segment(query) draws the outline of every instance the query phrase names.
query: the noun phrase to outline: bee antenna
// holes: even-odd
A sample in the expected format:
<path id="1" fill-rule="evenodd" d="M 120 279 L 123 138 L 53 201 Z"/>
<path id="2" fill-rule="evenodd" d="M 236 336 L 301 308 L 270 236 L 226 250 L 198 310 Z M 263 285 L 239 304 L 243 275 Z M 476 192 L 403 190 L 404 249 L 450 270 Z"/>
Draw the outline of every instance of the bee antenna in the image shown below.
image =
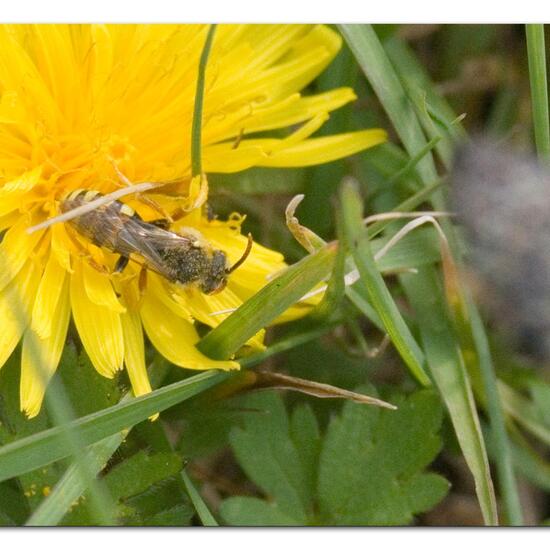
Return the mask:
<path id="1" fill-rule="evenodd" d="M 245 262 L 251 251 L 253 243 L 253 238 L 250 232 L 248 235 L 248 240 L 246 248 L 243 254 L 239 260 L 228 269 L 226 270 L 226 274 L 228 275 L 235 271 L 239 267 Z"/>

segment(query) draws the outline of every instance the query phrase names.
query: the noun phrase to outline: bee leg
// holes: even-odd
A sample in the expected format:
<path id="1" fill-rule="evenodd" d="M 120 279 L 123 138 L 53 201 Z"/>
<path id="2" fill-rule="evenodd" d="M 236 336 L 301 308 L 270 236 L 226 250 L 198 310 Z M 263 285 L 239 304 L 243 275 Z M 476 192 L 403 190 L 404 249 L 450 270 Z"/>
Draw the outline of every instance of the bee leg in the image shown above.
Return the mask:
<path id="1" fill-rule="evenodd" d="M 87 261 L 90 265 L 92 267 L 101 273 L 109 273 L 106 267 L 97 263 L 92 257 L 88 249 L 80 242 L 78 238 L 73 235 L 71 231 L 67 231 L 67 235 L 79 251 L 79 256 Z"/>
<path id="2" fill-rule="evenodd" d="M 163 208 L 150 198 L 139 193 L 136 193 L 136 198 L 141 202 L 146 205 L 150 207 L 157 212 L 162 216 L 170 219 L 170 215 L 166 213 Z M 134 185 L 121 171 L 118 166 L 114 159 L 111 159 L 111 163 L 118 177 L 122 184 L 126 186 L 130 186 Z"/>
<path id="3" fill-rule="evenodd" d="M 216 219 L 217 217 L 216 213 L 215 213 L 213 208 L 210 203 L 206 202 L 203 207 L 204 213 L 205 214 L 208 221 L 212 221 Z"/>
<path id="4" fill-rule="evenodd" d="M 129 258 L 125 256 L 120 256 L 117 261 L 114 268 L 114 272 L 117 273 L 121 273 L 129 263 Z"/>

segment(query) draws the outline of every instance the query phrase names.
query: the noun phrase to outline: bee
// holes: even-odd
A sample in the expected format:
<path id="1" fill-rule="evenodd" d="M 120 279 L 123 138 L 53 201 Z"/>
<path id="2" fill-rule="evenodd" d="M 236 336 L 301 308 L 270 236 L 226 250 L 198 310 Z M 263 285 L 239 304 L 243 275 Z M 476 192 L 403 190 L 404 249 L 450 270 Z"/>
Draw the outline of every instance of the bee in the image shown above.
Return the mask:
<path id="1" fill-rule="evenodd" d="M 183 228 L 179 233 L 169 230 L 169 221 L 165 219 L 146 222 L 129 206 L 117 200 L 113 200 L 79 216 L 72 218 L 68 222 L 76 231 L 97 246 L 104 247 L 120 256 L 115 266 L 115 272 L 122 272 L 128 263 L 132 254 L 140 256 L 147 268 L 157 273 L 170 282 L 183 285 L 196 284 L 203 293 L 210 295 L 222 291 L 227 284 L 228 276 L 244 262 L 250 253 L 252 242 L 250 234 L 244 255 L 233 266 L 229 266 L 226 254 L 222 251 L 213 248 L 198 230 L 191 228 Z M 101 196 L 98 191 L 81 189 L 72 192 L 61 202 L 61 211 L 67 212 L 83 205 Z"/>

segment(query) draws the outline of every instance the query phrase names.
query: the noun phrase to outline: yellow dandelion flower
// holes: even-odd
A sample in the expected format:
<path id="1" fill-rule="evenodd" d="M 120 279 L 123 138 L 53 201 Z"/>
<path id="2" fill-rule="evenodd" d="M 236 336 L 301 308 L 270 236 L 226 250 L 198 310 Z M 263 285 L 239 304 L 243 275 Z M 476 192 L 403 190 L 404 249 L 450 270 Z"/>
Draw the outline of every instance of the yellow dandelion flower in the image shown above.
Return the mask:
<path id="1" fill-rule="evenodd" d="M 0 232 L 4 232 L 0 247 L 0 367 L 22 339 L 20 408 L 30 417 L 39 413 L 47 382 L 57 368 L 71 317 L 95 369 L 108 378 L 125 367 L 136 396 L 151 391 L 145 368 L 143 330 L 157 350 L 176 365 L 191 369 L 232 369 L 239 365 L 234 361 L 213 361 L 198 352 L 194 320 L 214 326 L 224 318 L 211 313 L 237 307 L 286 265 L 281 255 L 254 242 L 248 260 L 231 276 L 225 290 L 208 296 L 195 283 L 179 287 L 150 269 L 145 280 L 139 259 L 134 256 L 122 272 L 115 272 L 118 256 L 107 247 L 97 246 L 70 223 L 60 223 L 30 234 L 26 229 L 60 213 L 67 197 L 80 189 L 108 194 L 123 186 L 124 177 L 133 182 L 176 182 L 145 196 L 128 195 L 122 201 L 146 221 L 164 216 L 174 219 L 171 232 L 191 232 L 206 247 L 224 252 L 231 266 L 242 256 L 248 240 L 240 234 L 240 219 L 237 215 L 226 221 L 211 220 L 202 212 L 207 190 L 191 178 L 190 140 L 198 62 L 206 36 L 207 25 L 72 25 L 0 26 Z M 217 31 L 206 72 L 202 138 L 202 155 L 204 172 L 237 172 L 253 166 L 304 166 L 330 161 L 365 149 L 385 140 L 384 131 L 375 129 L 321 138 L 310 137 L 334 110 L 354 99 L 353 91 L 345 87 L 309 97 L 299 92 L 327 66 L 342 44 L 338 35 L 325 26 L 285 25 L 221 25 Z M 291 126 L 295 129 L 283 138 L 262 137 L 262 132 Z M 286 317 L 298 316 L 304 308 L 296 306 Z M 249 343 L 261 347 L 261 333 Z"/>

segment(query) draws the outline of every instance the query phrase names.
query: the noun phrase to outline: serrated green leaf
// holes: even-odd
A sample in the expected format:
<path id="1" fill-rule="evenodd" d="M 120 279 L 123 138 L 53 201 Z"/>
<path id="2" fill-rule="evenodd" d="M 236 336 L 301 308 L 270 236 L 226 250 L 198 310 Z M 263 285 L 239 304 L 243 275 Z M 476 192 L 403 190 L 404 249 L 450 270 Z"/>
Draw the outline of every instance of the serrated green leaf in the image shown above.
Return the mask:
<path id="1" fill-rule="evenodd" d="M 306 524 L 309 502 L 307 487 L 308 483 L 304 465 L 301 461 L 298 451 L 289 438 L 289 421 L 281 397 L 271 391 L 248 396 L 243 401 L 243 407 L 257 411 L 248 413 L 244 418 L 244 429 L 235 428 L 230 435 L 230 442 L 238 460 L 249 477 L 269 495 L 278 502 L 278 506 L 281 512 L 292 517 L 300 524 Z"/>
<path id="2" fill-rule="evenodd" d="M 321 452 L 319 475 L 319 504 L 322 523 L 330 525 L 398 525 L 409 524 L 416 513 L 429 509 L 442 499 L 448 489 L 448 483 L 438 475 L 423 473 L 423 469 L 435 458 L 442 444 L 438 433 L 443 413 L 435 393 L 425 390 L 406 398 L 392 397 L 392 401 L 397 404 L 399 410 L 392 412 L 346 404 L 341 415 L 330 424 Z M 417 501 L 415 493 L 418 489 L 421 498 Z"/>
<path id="3" fill-rule="evenodd" d="M 170 478 L 162 482 L 152 485 L 146 490 L 132 497 L 126 498 L 125 504 L 134 510 L 135 514 L 144 521 L 148 518 L 153 518 L 158 514 L 174 508 L 185 508 L 186 512 L 185 514 L 189 519 L 195 515 L 195 509 L 185 493 L 180 487 L 179 479 L 174 479 Z"/>
<path id="4" fill-rule="evenodd" d="M 294 516 L 280 510 L 279 505 L 275 502 L 269 502 L 253 497 L 233 497 L 223 502 L 219 512 L 226 524 L 241 526 L 303 526 L 304 524 Z"/>
<path id="5" fill-rule="evenodd" d="M 117 524 L 134 524 L 140 522 L 141 515 L 136 507 L 132 506 L 130 501 L 132 497 L 148 490 L 155 485 L 175 477 L 181 471 L 182 465 L 181 457 L 174 453 L 159 453 L 149 454 L 144 451 L 140 451 L 117 465 L 106 474 L 101 481 L 107 488 L 113 499 L 117 501 L 111 514 L 116 520 Z M 82 525 L 93 524 L 89 508 L 89 500 L 88 495 L 84 494 L 73 508 L 64 518 L 62 522 L 65 525 Z M 159 501 L 158 505 L 162 509 L 163 502 Z"/>
<path id="6" fill-rule="evenodd" d="M 136 526 L 165 526 L 169 527 L 180 526 L 189 526 L 194 513 L 192 507 L 184 505 L 180 505 L 169 509 L 159 512 L 153 516 L 142 518 L 136 523 Z M 126 524 L 131 526 L 131 523 Z"/>
<path id="7" fill-rule="evenodd" d="M 126 499 L 139 493 L 144 491 L 154 484 L 169 477 L 174 476 L 180 472 L 182 468 L 182 461 L 180 456 L 175 453 L 159 453 L 151 454 L 141 451 L 112 468 L 103 479 L 113 497 L 120 499 Z"/>
<path id="8" fill-rule="evenodd" d="M 114 405 L 120 400 L 120 390 L 115 379 L 110 379 L 100 375 L 93 366 L 87 355 L 83 351 L 78 355 L 73 345 L 69 344 L 65 347 L 57 372 L 62 381 L 64 389 L 76 416 L 83 416 Z"/>
<path id="9" fill-rule="evenodd" d="M 315 497 L 319 456 L 322 440 L 317 420 L 310 406 L 303 404 L 298 406 L 293 410 L 290 420 L 290 437 L 299 455 L 304 468 L 304 488 L 306 489 L 309 501 L 313 501 Z"/>
<path id="10" fill-rule="evenodd" d="M 396 525 L 411 523 L 415 514 L 428 510 L 443 498 L 448 489 L 448 482 L 437 474 L 423 472 L 442 446 L 438 433 L 442 418 L 442 409 L 435 393 L 425 390 L 408 397 L 391 396 L 399 405 L 399 411 L 388 411 L 351 403 L 345 404 L 341 415 L 333 419 L 324 438 L 320 436 L 316 419 L 308 407 L 297 408 L 289 419 L 279 396 L 275 394 L 263 394 L 247 397 L 246 406 L 255 408 L 258 412 L 249 414 L 244 428 L 233 432 L 231 440 L 236 457 L 246 473 L 266 493 L 267 501 L 250 497 L 232 497 L 223 502 L 219 512 L 225 522 L 234 525 Z"/>

